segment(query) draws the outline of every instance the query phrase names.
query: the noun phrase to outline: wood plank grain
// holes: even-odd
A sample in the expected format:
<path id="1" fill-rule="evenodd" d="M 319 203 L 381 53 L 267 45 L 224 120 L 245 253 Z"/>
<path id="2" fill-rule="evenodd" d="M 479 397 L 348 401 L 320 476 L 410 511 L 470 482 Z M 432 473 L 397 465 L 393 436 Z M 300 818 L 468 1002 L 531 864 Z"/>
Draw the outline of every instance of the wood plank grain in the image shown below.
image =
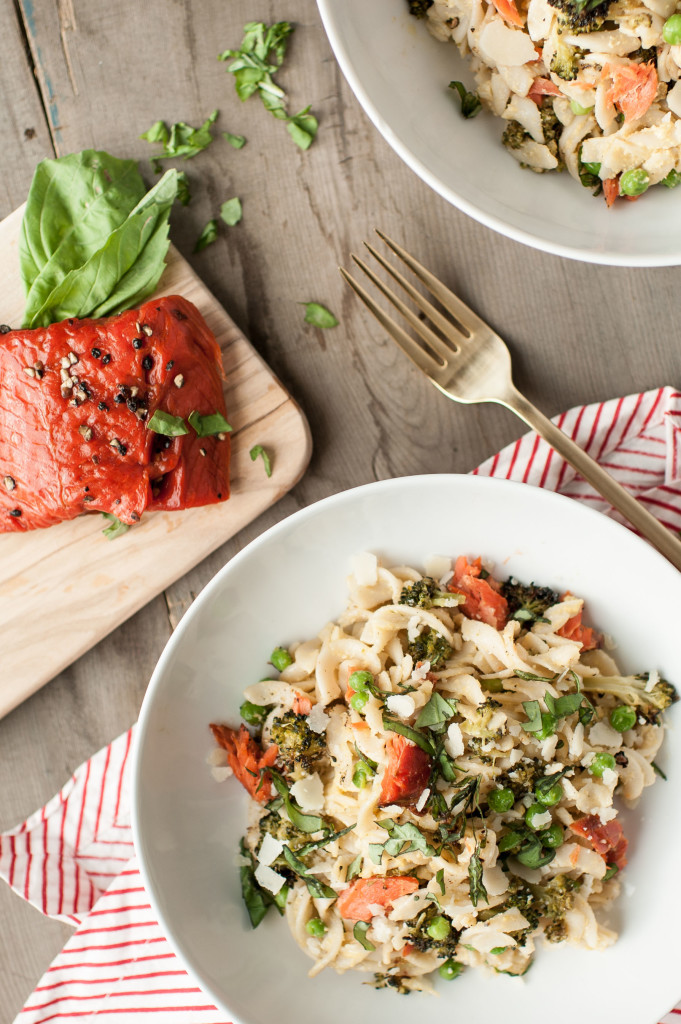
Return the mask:
<path id="1" fill-rule="evenodd" d="M 284 494 L 301 476 L 310 457 L 310 438 L 306 420 L 295 403 L 177 251 L 172 249 L 157 294 L 182 294 L 198 306 L 221 346 L 226 377 L 225 396 L 232 427 L 232 493 L 228 503 L 176 512 L 145 514 L 141 523 L 112 544 L 102 536 L 102 519 L 99 515 L 84 516 L 45 530 L 0 535 L 0 646 L 4 668 L 0 680 L 0 715 L 5 714 L 55 675 Z M 9 323 L 19 320 L 24 299 L 18 272 L 17 241 L 23 211 L 21 207 L 0 225 L 0 259 L 7 269 L 0 305 L 0 319 Z M 272 456 L 273 476 L 267 478 L 260 459 L 255 464 L 248 453 L 257 442 L 264 445 Z"/>

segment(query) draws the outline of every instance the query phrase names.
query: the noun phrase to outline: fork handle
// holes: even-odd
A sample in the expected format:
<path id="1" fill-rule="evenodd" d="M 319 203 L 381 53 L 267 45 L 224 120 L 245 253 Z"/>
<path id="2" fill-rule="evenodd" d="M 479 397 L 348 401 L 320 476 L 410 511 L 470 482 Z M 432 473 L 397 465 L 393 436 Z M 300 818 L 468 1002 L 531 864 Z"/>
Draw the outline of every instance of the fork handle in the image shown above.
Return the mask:
<path id="1" fill-rule="evenodd" d="M 510 391 L 497 401 L 512 411 L 534 430 L 600 494 L 615 508 L 661 553 L 677 568 L 681 571 L 681 542 L 664 526 L 637 500 L 594 460 L 516 389 L 512 387 Z"/>

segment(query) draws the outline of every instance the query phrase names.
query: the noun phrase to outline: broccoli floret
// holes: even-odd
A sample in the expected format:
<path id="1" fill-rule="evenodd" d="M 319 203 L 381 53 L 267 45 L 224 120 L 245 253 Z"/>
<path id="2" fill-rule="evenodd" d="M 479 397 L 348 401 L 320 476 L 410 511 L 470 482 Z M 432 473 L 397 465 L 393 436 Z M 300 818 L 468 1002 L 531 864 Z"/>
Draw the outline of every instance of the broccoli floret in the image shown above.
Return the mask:
<path id="1" fill-rule="evenodd" d="M 573 81 L 577 78 L 580 62 L 581 51 L 564 41 L 558 34 L 555 40 L 556 44 L 556 49 L 551 59 L 550 66 L 550 71 L 565 81 Z"/>
<path id="2" fill-rule="evenodd" d="M 557 19 L 558 30 L 574 34 L 587 33 L 599 30 L 604 24 L 610 4 L 610 0 L 548 0 L 549 4 L 559 12 Z"/>
<path id="3" fill-rule="evenodd" d="M 428 9 L 432 6 L 433 0 L 407 0 L 409 6 L 410 14 L 418 18 L 422 18 L 426 16 Z"/>
<path id="4" fill-rule="evenodd" d="M 428 933 L 428 929 L 434 918 L 442 916 L 439 907 L 433 902 L 414 919 L 408 923 L 410 930 L 407 936 L 407 940 L 418 952 L 436 952 L 438 957 L 447 958 L 454 958 L 461 931 L 451 928 L 447 936 L 443 939 L 434 939 Z"/>
<path id="5" fill-rule="evenodd" d="M 650 674 L 645 673 L 635 676 L 622 676 L 605 677 L 601 676 L 587 677 L 583 680 L 583 691 L 614 696 L 621 702 L 637 708 L 640 715 L 653 724 L 659 721 L 660 715 L 678 700 L 678 694 L 673 685 L 661 678 L 650 691 L 646 691 Z"/>
<path id="6" fill-rule="evenodd" d="M 400 994 L 406 995 L 410 994 L 411 989 L 406 985 L 403 977 L 397 974 L 375 973 L 373 983 L 366 982 L 376 989 L 380 989 L 391 988 L 396 990 Z"/>
<path id="7" fill-rule="evenodd" d="M 501 592 L 508 604 L 509 617 L 525 623 L 540 621 L 546 621 L 544 614 L 547 609 L 559 602 L 559 597 L 552 589 L 531 583 L 527 585 L 521 583 L 514 577 L 510 577 L 501 586 Z"/>
<path id="8" fill-rule="evenodd" d="M 502 729 L 490 730 L 490 723 L 497 709 L 502 706 L 500 702 L 490 697 L 471 712 L 467 712 L 465 721 L 461 723 L 461 730 L 468 735 L 483 740 L 488 740 L 501 736 Z"/>
<path id="9" fill-rule="evenodd" d="M 580 886 L 580 882 L 565 875 L 558 875 L 545 884 L 540 885 L 528 883 L 515 876 L 511 876 L 509 887 L 504 906 L 518 908 L 526 919 L 529 927 L 515 936 L 520 945 L 523 945 L 528 935 L 535 930 L 541 921 L 545 921 L 545 934 L 548 940 L 554 942 L 562 941 L 566 937 L 565 914 L 572 908 L 574 901 L 574 893 Z"/>
<path id="10" fill-rule="evenodd" d="M 405 585 L 401 592 L 399 604 L 427 609 L 433 606 L 451 607 L 463 602 L 464 598 L 462 595 L 441 590 L 435 580 L 426 576 L 419 580 Z"/>
<path id="11" fill-rule="evenodd" d="M 313 731 L 309 726 L 304 716 L 288 710 L 283 716 L 274 718 L 271 729 L 271 738 L 278 748 L 278 760 L 286 773 L 298 772 L 311 773 L 315 765 L 325 754 L 326 748 L 323 736 Z"/>
<path id="12" fill-rule="evenodd" d="M 522 761 L 508 771 L 502 773 L 494 780 L 500 788 L 510 788 L 513 792 L 516 800 L 527 794 L 532 793 L 539 778 L 543 776 L 543 767 L 540 761 Z"/>
<path id="13" fill-rule="evenodd" d="M 266 834 L 270 834 L 274 838 L 284 842 L 294 852 L 310 841 L 310 836 L 294 826 L 288 819 L 282 817 L 277 811 L 273 810 L 264 815 L 257 824 L 260 834 L 260 840 L 256 848 L 256 855 L 259 850 L 260 845 Z"/>
<path id="14" fill-rule="evenodd" d="M 449 658 L 453 652 L 452 648 L 445 639 L 428 626 L 421 634 L 408 644 L 408 652 L 412 657 L 415 663 L 428 661 L 432 669 Z"/>
<path id="15" fill-rule="evenodd" d="M 514 120 L 510 120 L 502 135 L 502 143 L 508 148 L 514 150 L 520 148 L 530 136 L 519 122 Z"/>

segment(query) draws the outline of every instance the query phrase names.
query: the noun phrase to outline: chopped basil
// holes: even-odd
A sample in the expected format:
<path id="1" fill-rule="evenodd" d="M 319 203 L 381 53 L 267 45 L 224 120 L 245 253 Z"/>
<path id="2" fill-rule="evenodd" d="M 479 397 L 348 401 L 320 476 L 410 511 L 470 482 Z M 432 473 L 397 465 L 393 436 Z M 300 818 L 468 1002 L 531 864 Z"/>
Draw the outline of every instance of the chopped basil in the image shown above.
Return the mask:
<path id="1" fill-rule="evenodd" d="M 202 415 L 193 410 L 188 417 L 188 423 L 195 431 L 198 436 L 202 437 L 231 432 L 233 428 L 229 424 L 221 413 L 217 412 L 210 414 Z"/>
<path id="2" fill-rule="evenodd" d="M 217 240 L 218 234 L 218 227 L 217 220 L 213 219 L 206 224 L 197 240 L 193 250 L 194 253 L 198 253 Z"/>
<path id="3" fill-rule="evenodd" d="M 226 131 L 222 133 L 224 138 L 228 141 L 231 146 L 236 149 L 240 149 L 246 144 L 246 137 Z"/>
<path id="4" fill-rule="evenodd" d="M 218 116 L 218 111 L 214 110 L 199 128 L 195 128 L 182 121 L 173 123 L 169 130 L 164 121 L 157 121 L 140 138 L 151 143 L 160 143 L 162 147 L 162 153 L 154 157 L 154 161 L 182 157 L 186 159 L 194 157 L 208 147 L 213 140 L 210 128 Z"/>
<path id="5" fill-rule="evenodd" d="M 409 823 L 396 825 L 392 819 L 384 819 L 376 823 L 387 831 L 390 838 L 383 846 L 388 856 L 397 856 L 415 851 L 421 852 L 426 856 L 435 856 L 436 851 L 416 825 Z M 405 843 L 409 844 L 405 848 Z"/>
<path id="6" fill-rule="evenodd" d="M 103 517 L 110 521 L 110 525 L 102 530 L 103 535 L 109 540 L 113 540 L 124 534 L 130 529 L 129 525 L 121 521 L 118 517 L 111 513 L 102 512 Z"/>
<path id="7" fill-rule="evenodd" d="M 440 732 L 444 731 L 446 723 L 456 712 L 456 700 L 448 700 L 444 698 L 437 692 L 433 692 L 431 698 L 422 709 L 415 723 L 417 728 L 429 727 L 433 732 Z"/>
<path id="8" fill-rule="evenodd" d="M 339 322 L 335 316 L 324 306 L 316 302 L 299 303 L 305 307 L 305 313 L 304 322 L 316 327 L 323 329 L 328 329 L 337 326 Z"/>
<path id="9" fill-rule="evenodd" d="M 541 708 L 538 700 L 523 701 L 523 707 L 528 717 L 528 722 L 522 723 L 522 728 L 528 732 L 540 732 L 542 728 Z"/>
<path id="10" fill-rule="evenodd" d="M 500 946 L 494 947 L 488 952 L 493 955 L 497 955 L 501 954 L 507 950 L 508 946 Z"/>
<path id="11" fill-rule="evenodd" d="M 572 769 L 569 765 L 567 767 L 551 775 L 545 775 L 535 784 L 535 794 L 541 801 L 560 780 Z"/>
<path id="12" fill-rule="evenodd" d="M 437 871 L 435 878 L 437 883 L 440 888 L 441 893 L 444 897 L 445 893 L 444 870 L 445 869 L 441 868 Z"/>
<path id="13" fill-rule="evenodd" d="M 235 226 L 241 221 L 243 213 L 241 201 L 237 196 L 222 203 L 220 210 L 221 219 L 229 226 Z"/>
<path id="14" fill-rule="evenodd" d="M 146 424 L 148 429 L 158 434 L 171 437 L 184 435 L 190 432 L 182 417 L 178 417 L 163 411 L 158 408 Z"/>
<path id="15" fill-rule="evenodd" d="M 314 849 L 321 848 L 340 838 L 356 828 L 356 824 L 353 824 L 341 830 L 330 834 L 318 840 L 312 841 L 300 847 L 297 852 L 301 857 L 309 853 Z"/>
<path id="16" fill-rule="evenodd" d="M 371 922 L 359 921 L 355 924 L 353 931 L 354 938 L 368 951 L 374 951 L 376 947 L 370 942 L 366 936 Z"/>
<path id="17" fill-rule="evenodd" d="M 470 859 L 468 869 L 470 898 L 474 907 L 477 907 L 478 902 L 482 899 L 489 904 L 487 891 L 483 883 L 483 869 L 479 854 L 480 848 L 479 841 L 474 852 Z"/>
<path id="18" fill-rule="evenodd" d="M 483 690 L 490 692 L 504 692 L 503 680 L 494 678 L 496 679 L 480 680 L 480 684 Z"/>
<path id="19" fill-rule="evenodd" d="M 361 874 L 363 863 L 363 857 L 359 854 L 348 866 L 346 874 L 346 881 L 350 881 Z"/>
<path id="20" fill-rule="evenodd" d="M 191 194 L 189 185 L 189 181 L 185 172 L 177 172 L 177 198 L 181 205 L 186 206 L 191 202 Z"/>
<path id="21" fill-rule="evenodd" d="M 285 906 L 290 892 L 290 888 L 288 884 L 285 884 L 279 891 L 279 892 L 273 895 L 273 901 L 280 915 L 283 916 L 285 912 Z"/>
<path id="22" fill-rule="evenodd" d="M 366 756 L 359 748 L 355 742 L 354 749 L 359 759 L 366 767 L 369 774 L 374 775 L 379 764 Z"/>
<path id="23" fill-rule="evenodd" d="M 661 778 L 665 781 L 668 781 L 667 775 L 664 772 L 656 762 L 652 760 L 651 765 L 654 772 Z"/>
<path id="24" fill-rule="evenodd" d="M 280 68 L 284 60 L 288 40 L 294 29 L 290 23 L 282 21 L 269 26 L 261 22 L 250 22 L 244 26 L 244 36 L 238 50 L 228 49 L 218 56 L 221 61 L 233 60 L 227 69 L 234 77 L 237 94 L 243 102 L 258 92 L 264 106 L 274 117 L 287 123 L 287 129 L 294 142 L 303 150 L 307 150 L 316 136 L 318 123 L 309 106 L 293 116 L 288 115 L 286 105 L 287 98 L 285 93 L 274 81 L 273 76 Z"/>
<path id="25" fill-rule="evenodd" d="M 613 877 L 618 873 L 619 869 L 616 864 L 612 864 L 608 866 L 608 867 L 603 877 L 603 880 L 606 881 Z"/>
<path id="26" fill-rule="evenodd" d="M 582 702 L 582 695 L 579 693 L 565 695 L 555 698 L 551 693 L 547 691 L 544 698 L 548 711 L 558 719 L 571 715 L 578 710 Z"/>
<path id="27" fill-rule="evenodd" d="M 288 846 L 284 846 L 282 852 L 287 863 L 291 870 L 304 881 L 310 894 L 315 898 L 326 898 L 333 899 L 337 898 L 337 893 L 333 889 L 322 882 L 316 877 L 308 874 L 306 865 L 294 855 Z"/>
<path id="28" fill-rule="evenodd" d="M 543 676 L 520 670 L 515 670 L 514 674 L 516 677 L 526 681 L 530 681 L 551 682 L 556 679 L 556 674 L 549 677 Z"/>
<path id="29" fill-rule="evenodd" d="M 386 730 L 398 733 L 409 739 L 431 756 L 434 754 L 434 749 L 430 740 L 422 733 L 406 725 L 400 721 L 392 719 L 383 714 L 383 726 Z"/>
<path id="30" fill-rule="evenodd" d="M 264 467 L 267 477 L 271 477 L 272 473 L 272 468 L 271 459 L 265 448 L 262 445 L 258 444 L 251 448 L 249 453 L 252 461 L 255 461 L 260 455 L 262 458 Z"/>
<path id="31" fill-rule="evenodd" d="M 317 815 L 305 814 L 295 803 L 291 797 L 286 783 L 281 774 L 270 767 L 264 771 L 271 777 L 273 785 L 283 800 L 285 809 L 292 824 L 301 831 L 310 834 L 320 831 L 329 831 L 323 818 Z"/>
<path id="32" fill-rule="evenodd" d="M 384 851 L 384 844 L 372 843 L 368 845 L 368 850 L 369 856 L 373 863 L 380 865 Z"/>
<path id="33" fill-rule="evenodd" d="M 253 858 L 242 838 L 240 848 L 242 857 L 251 863 L 242 863 L 240 870 L 240 879 L 242 896 L 248 912 L 252 927 L 256 928 L 265 917 L 273 901 L 272 895 L 261 887 L 255 878 Z"/>
<path id="34" fill-rule="evenodd" d="M 467 91 L 463 83 L 459 81 L 453 81 L 449 83 L 449 88 L 458 92 L 461 105 L 461 113 L 464 118 L 469 119 L 475 117 L 479 112 L 482 106 L 481 102 L 476 92 Z"/>

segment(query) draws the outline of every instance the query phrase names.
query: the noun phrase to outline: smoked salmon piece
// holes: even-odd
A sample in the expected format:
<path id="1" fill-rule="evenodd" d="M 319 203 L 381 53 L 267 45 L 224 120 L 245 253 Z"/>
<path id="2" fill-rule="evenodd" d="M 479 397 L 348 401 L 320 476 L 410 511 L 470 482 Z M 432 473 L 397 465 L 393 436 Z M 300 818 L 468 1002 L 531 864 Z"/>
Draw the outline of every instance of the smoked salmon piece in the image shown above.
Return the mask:
<path id="1" fill-rule="evenodd" d="M 601 855 L 607 864 L 615 864 L 620 870 L 627 865 L 627 856 L 628 840 L 624 837 L 622 828 L 619 822 L 615 820 L 603 824 L 597 815 L 588 815 L 575 821 L 569 826 L 571 831 L 587 839 L 595 852 Z"/>
<path id="2" fill-rule="evenodd" d="M 210 727 L 217 743 L 227 751 L 229 766 L 252 798 L 261 803 L 268 801 L 271 796 L 271 782 L 269 775 L 265 775 L 261 785 L 260 768 L 272 767 L 278 753 L 278 747 L 273 744 L 263 751 L 259 743 L 251 737 L 243 723 L 238 732 L 226 726 L 211 723 Z"/>
<path id="3" fill-rule="evenodd" d="M 565 624 L 556 631 L 557 634 L 567 639 L 579 642 L 582 646 L 582 650 L 586 651 L 595 649 L 599 647 L 602 639 L 600 635 L 595 629 L 583 625 L 582 620 L 582 611 L 580 610 L 577 614 L 566 621 Z M 562 596 L 562 600 L 572 595 L 568 591 Z"/>
<path id="4" fill-rule="evenodd" d="M 408 806 L 416 803 L 427 785 L 430 777 L 431 763 L 429 755 L 422 749 L 400 734 L 395 734 L 387 744 L 388 762 L 384 772 L 378 806 L 397 804 Z"/>
<path id="5" fill-rule="evenodd" d="M 499 591 L 500 584 L 491 577 L 482 578 L 481 557 L 469 563 L 465 556 L 459 556 L 455 563 L 453 577 L 447 587 L 448 591 L 465 594 L 465 603 L 459 607 L 467 617 L 484 622 L 498 629 L 502 629 L 508 617 L 508 603 Z"/>
<path id="6" fill-rule="evenodd" d="M 624 115 L 625 123 L 642 117 L 655 99 L 658 86 L 658 76 L 654 63 L 640 64 L 632 62 L 626 65 L 605 65 L 602 72 L 602 79 L 611 78 L 612 84 L 606 95 L 606 102 L 616 105 Z"/>
<path id="7" fill-rule="evenodd" d="M 524 27 L 525 21 L 517 8 L 515 0 L 492 0 L 492 4 L 503 19 L 509 23 L 519 27 Z"/>
<path id="8" fill-rule="evenodd" d="M 230 434 L 198 435 L 191 425 L 182 436 L 166 436 L 147 427 L 156 410 L 187 421 L 190 414 L 226 416 L 220 347 L 194 304 L 176 295 L 150 301 L 138 309 L 105 319 L 71 319 L 41 329 L 0 331 L 0 533 L 47 527 L 92 511 L 111 513 L 128 525 L 137 522 L 145 510 L 175 510 L 225 501 L 229 496 Z"/>
<path id="9" fill-rule="evenodd" d="M 419 880 L 409 876 L 357 879 L 338 896 L 337 907 L 340 914 L 344 919 L 369 922 L 376 915 L 372 908 L 378 906 L 385 908 L 392 905 L 393 900 L 413 892 L 419 888 Z"/>

